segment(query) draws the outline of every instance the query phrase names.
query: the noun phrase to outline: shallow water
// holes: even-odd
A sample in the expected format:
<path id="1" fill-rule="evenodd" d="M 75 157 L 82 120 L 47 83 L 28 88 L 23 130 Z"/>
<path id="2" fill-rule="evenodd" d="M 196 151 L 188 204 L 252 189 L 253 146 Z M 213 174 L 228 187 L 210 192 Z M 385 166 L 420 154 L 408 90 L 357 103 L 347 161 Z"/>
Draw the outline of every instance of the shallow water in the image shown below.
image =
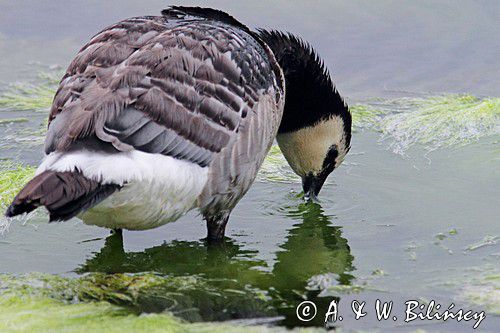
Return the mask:
<path id="1" fill-rule="evenodd" d="M 321 195 L 321 205 L 305 205 L 300 197 L 300 184 L 275 147 L 265 164 L 258 180 L 233 213 L 228 229 L 228 239 L 221 248 L 208 247 L 202 240 L 206 228 L 195 213 L 154 231 L 124 232 L 124 247 L 104 229 L 84 225 L 78 220 L 49 225 L 43 212 L 14 221 L 0 239 L 0 273 L 42 272 L 73 278 L 90 273 L 128 273 L 155 272 L 164 277 L 198 276 L 208 288 L 189 295 L 190 302 L 178 301 L 176 307 L 152 297 L 139 298 L 133 305 L 138 311 L 157 312 L 167 309 L 182 318 L 193 321 L 212 321 L 259 318 L 251 323 L 270 322 L 288 327 L 314 325 L 321 326 L 330 300 L 339 300 L 344 319 L 334 326 L 356 329 L 470 331 L 474 322 L 403 321 L 405 300 L 437 301 L 445 307 L 452 303 L 476 311 L 487 311 L 480 328 L 493 332 L 500 328 L 499 250 L 500 236 L 498 199 L 500 194 L 499 160 L 500 106 L 498 92 L 500 81 L 499 41 L 494 38 L 500 31 L 497 20 L 500 9 L 496 2 L 361 2 L 351 1 L 293 4 L 283 1 L 261 4 L 209 1 L 211 5 L 227 10 L 250 26 L 274 27 L 299 33 L 316 46 L 330 68 L 341 93 L 346 96 L 356 118 L 352 149 L 345 162 L 330 178 Z M 164 1 L 137 2 L 133 1 L 86 2 L 68 1 L 0 2 L 0 157 L 35 166 L 40 159 L 46 113 L 55 78 L 89 36 L 104 26 L 125 17 L 159 13 Z M 303 299 L 314 300 L 321 314 L 309 322 L 299 322 L 294 309 Z M 398 320 L 376 321 L 373 310 L 375 300 L 393 301 Z M 352 300 L 367 301 L 368 316 L 355 321 L 349 306 Z"/>

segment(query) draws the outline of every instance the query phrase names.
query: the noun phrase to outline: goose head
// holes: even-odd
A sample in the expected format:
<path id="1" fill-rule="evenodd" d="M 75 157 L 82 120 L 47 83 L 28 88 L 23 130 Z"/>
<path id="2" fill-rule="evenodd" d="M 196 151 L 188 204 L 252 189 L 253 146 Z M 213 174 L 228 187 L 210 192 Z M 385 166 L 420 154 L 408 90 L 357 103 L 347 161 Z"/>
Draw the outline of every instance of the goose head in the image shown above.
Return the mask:
<path id="1" fill-rule="evenodd" d="M 310 45 L 299 38 L 288 33 L 260 30 L 258 35 L 272 50 L 279 65 L 283 70 L 286 88 L 284 112 L 277 136 L 277 142 L 288 163 L 296 174 L 302 178 L 303 189 L 306 199 L 315 201 L 328 176 L 341 164 L 350 148 L 352 119 L 348 107 L 336 89 L 324 64 L 315 51 Z"/>

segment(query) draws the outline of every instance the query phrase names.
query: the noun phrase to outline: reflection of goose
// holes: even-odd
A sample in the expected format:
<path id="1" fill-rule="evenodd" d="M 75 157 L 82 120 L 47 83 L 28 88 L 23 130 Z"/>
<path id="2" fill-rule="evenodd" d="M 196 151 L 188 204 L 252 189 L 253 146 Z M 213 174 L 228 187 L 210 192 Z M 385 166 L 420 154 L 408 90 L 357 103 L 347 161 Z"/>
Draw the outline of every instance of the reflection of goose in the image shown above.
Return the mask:
<path id="1" fill-rule="evenodd" d="M 287 240 L 281 247 L 282 251 L 277 252 L 277 262 L 272 270 L 276 279 L 275 288 L 280 291 L 281 297 L 286 300 L 286 305 L 279 309 L 279 314 L 287 318 L 285 324 L 289 327 L 308 325 L 324 326 L 324 317 L 319 315 L 312 322 L 301 322 L 296 315 L 296 306 L 306 298 L 313 301 L 319 310 L 325 311 L 333 298 L 318 297 L 320 290 L 308 290 L 308 281 L 313 277 L 317 277 L 325 274 L 336 276 L 337 283 L 344 285 L 349 285 L 354 277 L 349 273 L 354 269 L 352 265 L 353 258 L 347 240 L 343 238 L 341 228 L 332 226 L 330 219 L 323 211 L 318 203 L 301 204 L 297 207 L 289 208 L 286 215 L 298 221 L 294 229 L 290 230 Z"/>
<path id="2" fill-rule="evenodd" d="M 45 147 L 48 156 L 38 169 L 37 174 L 16 197 L 6 213 L 10 217 L 44 206 L 49 210 L 51 220 L 66 220 L 79 214 L 86 223 L 109 228 L 138 230 L 149 229 L 177 219 L 191 209 L 198 208 L 208 223 L 208 238 L 218 240 L 223 237 L 229 214 L 251 185 L 261 164 L 275 137 L 292 169 L 302 177 L 305 193 L 312 197 L 317 195 L 329 173 L 341 163 L 350 146 L 351 116 L 322 62 L 308 44 L 293 36 L 274 32 L 253 32 L 228 14 L 212 9 L 173 7 L 164 11 L 162 16 L 127 19 L 109 27 L 97 34 L 80 51 L 67 70 L 56 94 L 50 115 Z"/>
<path id="3" fill-rule="evenodd" d="M 222 320 L 263 316 L 285 316 L 285 324 L 289 326 L 304 325 L 295 318 L 295 306 L 301 302 L 304 295 L 326 309 L 331 298 L 318 298 L 319 291 L 307 291 L 307 283 L 311 277 L 329 273 L 335 274 L 339 284 L 350 284 L 353 258 L 346 240 L 342 237 L 340 228 L 331 226 L 329 217 L 323 214 L 320 206 L 316 204 L 303 204 L 296 208 L 291 208 L 286 212 L 287 216 L 299 222 L 290 231 L 285 242 L 276 253 L 276 264 L 270 269 L 265 261 L 258 259 L 258 251 L 246 250 L 230 239 L 225 239 L 221 246 L 208 246 L 203 242 L 190 242 L 176 241 L 147 249 L 141 252 L 124 252 L 121 237 L 109 236 L 102 250 L 77 270 L 80 273 L 94 272 L 113 273 L 138 273 L 146 271 L 153 271 L 167 276 L 201 276 L 203 280 L 200 290 L 206 290 L 216 286 L 217 293 L 213 292 L 211 310 L 203 320 Z M 156 300 L 144 297 L 146 304 L 139 304 L 140 308 L 154 308 L 161 311 L 159 304 L 151 305 Z M 194 298 L 189 291 L 185 291 L 191 299 L 190 304 L 204 305 L 207 300 Z M 224 290 L 240 291 L 240 301 L 229 296 Z M 255 290 L 265 291 L 269 297 L 258 297 L 248 292 Z M 176 310 L 187 319 L 192 319 L 192 312 L 184 313 L 181 305 Z M 233 308 L 221 300 L 228 297 L 231 297 Z M 203 298 L 207 295 L 199 290 L 198 297 Z M 320 315 L 317 322 L 311 324 L 322 325 Z M 261 309 L 269 309 L 264 314 Z M 214 304 L 224 308 L 217 309 Z M 242 302 L 245 306 L 243 312 Z"/>

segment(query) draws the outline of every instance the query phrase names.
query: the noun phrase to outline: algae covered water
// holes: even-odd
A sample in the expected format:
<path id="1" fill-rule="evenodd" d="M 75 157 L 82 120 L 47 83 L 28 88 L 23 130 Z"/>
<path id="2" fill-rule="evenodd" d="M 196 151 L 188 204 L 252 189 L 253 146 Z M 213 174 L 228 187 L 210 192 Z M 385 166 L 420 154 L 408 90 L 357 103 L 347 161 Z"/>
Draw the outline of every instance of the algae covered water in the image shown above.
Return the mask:
<path id="1" fill-rule="evenodd" d="M 444 307 L 485 313 L 478 329 L 496 333 L 500 328 L 500 242 L 499 207 L 500 62 L 499 25 L 500 8 L 496 2 L 393 2 L 325 1 L 297 3 L 278 1 L 267 3 L 212 1 L 201 4 L 226 10 L 252 27 L 272 27 L 298 33 L 315 45 L 329 67 L 338 88 L 351 107 L 354 121 L 353 146 L 343 165 L 331 175 L 322 192 L 320 204 L 305 204 L 300 193 L 300 182 L 287 165 L 278 148 L 273 147 L 253 187 L 233 212 L 225 243 L 216 247 L 204 243 L 205 225 L 194 212 L 176 222 L 148 232 L 124 232 L 123 243 L 106 230 L 85 225 L 76 218 L 65 223 L 48 223 L 46 213 L 38 212 L 12 221 L 0 220 L 0 332 L 16 329 L 28 331 L 140 331 L 243 331 L 277 330 L 309 326 L 322 328 L 331 301 L 337 301 L 342 318 L 330 326 L 346 330 L 417 331 L 471 331 L 477 320 L 416 320 L 405 322 L 405 302 L 416 301 L 426 307 L 434 301 Z M 99 29 L 125 17 L 158 13 L 166 5 L 163 1 L 133 2 L 22 1 L 0 2 L 0 204 L 2 209 L 30 177 L 41 158 L 47 112 L 62 72 L 79 48 Z M 302 301 L 314 301 L 318 314 L 312 321 L 300 321 L 295 310 Z M 393 302 L 392 314 L 387 320 L 376 320 L 375 301 Z M 356 320 L 350 305 L 365 302 L 366 316 Z"/>

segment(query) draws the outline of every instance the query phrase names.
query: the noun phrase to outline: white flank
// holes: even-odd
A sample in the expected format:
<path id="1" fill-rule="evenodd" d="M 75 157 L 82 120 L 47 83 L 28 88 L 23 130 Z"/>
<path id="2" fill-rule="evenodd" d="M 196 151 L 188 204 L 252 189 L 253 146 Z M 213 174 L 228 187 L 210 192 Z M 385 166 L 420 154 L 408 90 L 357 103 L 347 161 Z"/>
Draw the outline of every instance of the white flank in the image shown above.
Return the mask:
<path id="1" fill-rule="evenodd" d="M 121 228 L 133 230 L 141 230 L 153 228 L 175 220 L 196 206 L 196 201 L 207 181 L 208 169 L 193 163 L 158 154 L 145 153 L 135 150 L 129 152 L 109 153 L 94 152 L 82 150 L 68 153 L 55 152 L 48 155 L 37 170 L 37 174 L 47 170 L 64 172 L 78 170 L 82 172 L 85 177 L 107 184 L 111 183 L 123 185 L 122 189 L 116 192 L 96 206 L 80 215 L 85 223 L 110 228 Z"/>

